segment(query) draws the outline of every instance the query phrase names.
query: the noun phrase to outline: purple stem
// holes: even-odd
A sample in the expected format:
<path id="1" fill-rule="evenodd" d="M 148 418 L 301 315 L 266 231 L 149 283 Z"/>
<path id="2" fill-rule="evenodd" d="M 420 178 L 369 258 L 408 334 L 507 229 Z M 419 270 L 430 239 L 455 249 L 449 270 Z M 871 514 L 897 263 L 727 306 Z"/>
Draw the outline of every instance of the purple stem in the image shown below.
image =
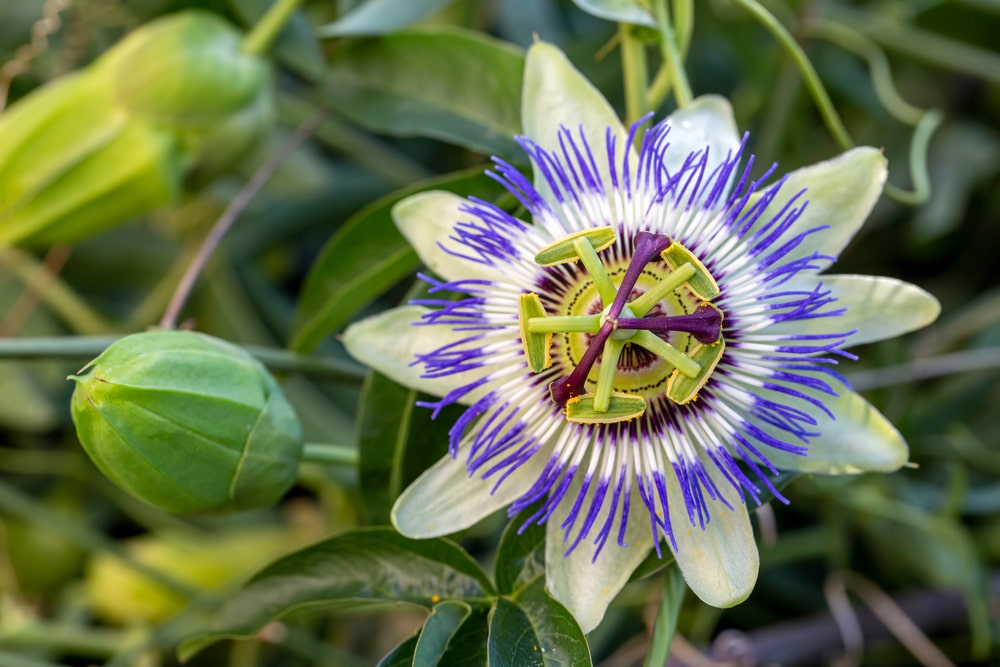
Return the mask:
<path id="1" fill-rule="evenodd" d="M 720 311 L 707 305 L 702 305 L 694 313 L 678 316 L 663 316 L 639 318 L 622 318 L 617 321 L 618 329 L 637 330 L 647 330 L 661 334 L 676 331 L 688 333 L 703 344 L 715 343 L 721 335 L 722 315 Z"/>

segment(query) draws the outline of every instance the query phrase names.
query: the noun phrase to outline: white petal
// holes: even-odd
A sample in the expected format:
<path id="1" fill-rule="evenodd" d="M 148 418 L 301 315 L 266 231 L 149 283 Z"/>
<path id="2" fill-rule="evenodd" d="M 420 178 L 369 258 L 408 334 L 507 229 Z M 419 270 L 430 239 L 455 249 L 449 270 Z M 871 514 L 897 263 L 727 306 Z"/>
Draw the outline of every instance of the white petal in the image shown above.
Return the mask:
<path id="1" fill-rule="evenodd" d="M 936 298 L 921 288 L 892 278 L 855 275 L 800 276 L 788 284 L 788 289 L 812 290 L 820 283 L 838 299 L 831 308 L 848 308 L 844 315 L 783 322 L 764 329 L 762 333 L 801 334 L 834 334 L 858 329 L 847 340 L 847 345 L 856 345 L 891 338 L 923 327 L 934 321 L 940 312 L 940 305 Z"/>
<path id="2" fill-rule="evenodd" d="M 709 156 L 706 173 L 711 174 L 717 166 L 739 147 L 740 139 L 730 103 L 725 98 L 715 95 L 707 95 L 696 98 L 688 105 L 670 114 L 667 120 L 672 128 L 668 137 L 670 147 L 664 156 L 663 165 L 671 174 L 677 172 L 691 153 L 709 148 Z"/>
<path id="3" fill-rule="evenodd" d="M 443 396 L 454 389 L 468 384 L 488 374 L 489 368 L 476 369 L 457 374 L 434 378 L 423 378 L 423 365 L 412 365 L 418 353 L 427 353 L 468 336 L 470 332 L 456 332 L 445 326 L 413 326 L 428 309 L 417 306 L 402 306 L 353 323 L 346 330 L 343 336 L 343 342 L 347 350 L 354 358 L 402 385 L 437 396 Z M 489 390 L 485 386 L 464 396 L 461 403 L 471 404 Z"/>
<path id="4" fill-rule="evenodd" d="M 472 220 L 473 216 L 459 209 L 468 203 L 464 198 L 446 191 L 427 191 L 405 198 L 392 208 L 392 217 L 397 227 L 416 252 L 425 265 L 448 281 L 464 279 L 481 279 L 492 280 L 496 275 L 496 269 L 479 263 L 457 257 L 445 251 L 439 243 L 455 245 L 449 239 L 457 222 Z"/>
<path id="5" fill-rule="evenodd" d="M 536 482 L 546 463 L 550 449 L 544 447 L 517 469 L 491 494 L 496 481 L 492 478 L 484 480 L 477 476 L 470 477 L 461 451 L 457 460 L 447 455 L 426 471 L 405 490 L 396 501 L 391 514 L 392 523 L 402 535 L 418 539 L 446 535 L 469 527 L 495 511 L 508 505 L 523 494 Z"/>
<path id="6" fill-rule="evenodd" d="M 574 482 L 565 499 L 547 520 L 546 531 L 546 579 L 548 591 L 572 613 L 585 633 L 594 629 L 604 617 L 607 607 L 628 581 L 632 573 L 645 558 L 653 547 L 651 526 L 644 506 L 637 492 L 633 492 L 630 502 L 630 513 L 625 537 L 626 547 L 620 547 L 617 543 L 618 528 L 617 523 L 596 561 L 592 562 L 595 548 L 592 537 L 583 539 L 567 557 L 563 555 L 571 543 L 563 541 L 564 531 L 559 525 L 565 520 L 580 488 L 580 483 Z M 610 495 L 594 524 L 598 529 L 604 525 L 611 504 Z"/>
<path id="7" fill-rule="evenodd" d="M 808 390 L 801 390 L 818 398 L 832 411 L 836 419 L 830 417 L 812 406 L 797 405 L 817 420 L 817 426 L 807 428 L 820 432 L 819 436 L 809 440 L 807 455 L 799 456 L 763 447 L 760 451 L 776 466 L 783 469 L 826 474 L 854 474 L 864 472 L 891 472 L 901 467 L 908 460 L 908 448 L 902 436 L 884 416 L 857 393 L 846 389 L 841 389 L 840 396 L 836 398 Z M 788 434 L 772 426 L 756 424 L 768 433 L 785 441 L 789 441 Z"/>
<path id="8" fill-rule="evenodd" d="M 679 486 L 675 483 L 668 486 L 670 518 L 678 547 L 675 557 L 687 584 L 700 599 L 710 605 L 722 608 L 733 606 L 747 599 L 755 584 L 759 568 L 759 557 L 746 506 L 733 488 L 711 463 L 704 468 L 715 482 L 717 487 L 732 507 L 727 509 L 721 502 L 708 500 L 711 519 L 704 529 L 697 525 L 691 525 Z"/>
<path id="9" fill-rule="evenodd" d="M 627 141 L 627 133 L 614 110 L 601 93 L 574 67 L 557 47 L 544 42 L 537 42 L 527 51 L 524 78 L 522 104 L 522 121 L 524 134 L 548 150 L 559 150 L 558 131 L 564 126 L 576 135 L 581 126 L 586 140 L 594 154 L 603 182 L 610 184 L 610 174 L 605 156 L 606 132 L 609 127 L 616 138 L 616 149 L 620 156 Z M 536 172 L 534 181 L 536 188 L 543 197 L 552 202 L 551 191 L 544 178 Z M 634 157 L 629 162 L 634 165 L 636 161 Z"/>
<path id="10" fill-rule="evenodd" d="M 772 247 L 776 248 L 800 233 L 819 226 L 830 228 L 808 235 L 800 245 L 785 256 L 784 261 L 806 256 L 814 251 L 837 258 L 859 229 L 880 196 L 887 173 L 887 161 L 879 150 L 869 147 L 858 147 L 850 150 L 832 159 L 791 172 L 779 193 L 759 218 L 759 224 L 763 224 L 780 211 L 790 199 L 806 188 L 806 193 L 797 200 L 798 205 L 808 199 L 808 205 L 798 220 Z M 824 268 L 833 263 L 827 259 L 816 263 Z M 762 195 L 759 191 L 750 201 L 749 207 Z"/>

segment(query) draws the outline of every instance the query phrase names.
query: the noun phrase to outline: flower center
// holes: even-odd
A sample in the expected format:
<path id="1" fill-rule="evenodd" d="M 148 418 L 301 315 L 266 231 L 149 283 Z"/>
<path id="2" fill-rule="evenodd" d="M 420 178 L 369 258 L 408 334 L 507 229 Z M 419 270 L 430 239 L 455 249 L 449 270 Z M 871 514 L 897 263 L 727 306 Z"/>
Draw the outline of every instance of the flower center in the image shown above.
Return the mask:
<path id="1" fill-rule="evenodd" d="M 619 362 L 626 347 L 634 344 L 656 356 L 666 379 L 666 389 L 657 393 L 680 405 L 693 401 L 720 361 L 725 348 L 722 332 L 723 313 L 709 301 L 719 295 L 718 284 L 700 261 L 686 247 L 661 234 L 638 232 L 633 238 L 634 252 L 617 285 L 597 254 L 614 244 L 617 236 L 611 226 L 572 233 L 540 249 L 534 260 L 543 267 L 578 261 L 584 266 L 604 308 L 593 314 L 548 316 L 538 294 L 522 293 L 519 302 L 519 324 L 524 353 L 530 369 L 538 374 L 552 365 L 553 334 L 574 334 L 583 350 L 570 373 L 548 384 L 551 399 L 565 409 L 567 420 L 580 423 L 613 423 L 635 419 L 646 412 L 647 400 L 642 394 L 616 391 L 616 387 L 630 386 L 630 379 L 623 378 Z M 686 289 L 694 312 L 675 315 L 658 315 L 660 305 L 680 288 Z M 644 277 L 645 291 L 629 300 L 640 279 Z M 679 335 L 684 336 L 684 344 L 677 345 Z M 588 391 L 588 383 L 595 385 L 593 391 Z"/>

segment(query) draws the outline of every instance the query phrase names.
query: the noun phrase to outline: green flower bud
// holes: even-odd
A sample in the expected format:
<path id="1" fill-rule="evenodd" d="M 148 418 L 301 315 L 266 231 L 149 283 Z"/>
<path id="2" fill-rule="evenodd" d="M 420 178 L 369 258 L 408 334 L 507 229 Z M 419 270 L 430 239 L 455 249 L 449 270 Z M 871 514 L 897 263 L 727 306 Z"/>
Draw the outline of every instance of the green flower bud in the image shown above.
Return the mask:
<path id="1" fill-rule="evenodd" d="M 40 245 L 77 241 L 129 219 L 176 202 L 185 177 L 211 178 L 243 159 L 270 127 L 273 114 L 270 65 L 265 59 L 241 52 L 241 34 L 220 18 L 204 11 L 188 11 L 167 16 L 137 29 L 86 69 L 56 80 L 25 97 L 0 116 L 0 244 Z"/>
<path id="2" fill-rule="evenodd" d="M 270 125 L 273 113 L 271 70 L 268 60 L 242 52 L 242 34 L 217 15 L 201 11 L 190 11 L 171 15 L 150 23 L 128 36 L 105 55 L 98 64 L 111 84 L 114 101 L 133 118 L 141 118 L 171 129 L 181 141 L 184 153 L 201 171 L 217 171 L 232 165 L 254 145 Z"/>
<path id="3" fill-rule="evenodd" d="M 196 332 L 156 331 L 134 334 L 116 342 L 71 379 L 77 382 L 72 401 L 72 414 L 81 444 L 101 471 L 127 492 L 167 511 L 179 513 L 223 509 L 244 509 L 274 504 L 295 482 L 303 444 L 302 428 L 296 414 L 267 370 L 241 348 Z"/>

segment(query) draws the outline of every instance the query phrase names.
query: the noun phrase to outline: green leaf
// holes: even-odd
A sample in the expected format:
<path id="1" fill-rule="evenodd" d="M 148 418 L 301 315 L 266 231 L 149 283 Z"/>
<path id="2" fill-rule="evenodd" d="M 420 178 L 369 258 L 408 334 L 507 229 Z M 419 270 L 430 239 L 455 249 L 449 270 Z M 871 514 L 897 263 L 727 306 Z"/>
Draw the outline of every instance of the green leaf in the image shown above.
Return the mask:
<path id="1" fill-rule="evenodd" d="M 488 576 L 468 554 L 454 543 L 443 539 L 417 540 L 402 537 L 390 529 L 377 528 L 357 530 L 318 543 L 278 560 L 253 577 L 246 585 L 227 600 L 206 632 L 187 639 L 179 646 L 178 655 L 185 660 L 212 643 L 226 637 L 243 638 L 251 636 L 268 623 L 295 611 L 389 602 L 405 602 L 430 608 L 440 599 L 482 597 L 493 593 L 493 586 Z"/>
<path id="2" fill-rule="evenodd" d="M 412 667 L 416 648 L 420 636 L 419 634 L 402 642 L 398 645 L 378 663 L 377 667 Z"/>
<path id="3" fill-rule="evenodd" d="M 581 628 L 566 608 L 545 592 L 543 582 L 540 578 L 535 584 L 526 588 L 512 600 L 502 597 L 497 599 L 490 621 L 488 652 L 490 667 L 583 667 L 592 664 L 589 647 Z"/>
<path id="4" fill-rule="evenodd" d="M 396 136 L 421 136 L 435 138 L 480 152 L 513 159 L 523 154 L 512 137 L 520 132 L 521 91 L 524 54 L 513 45 L 469 31 L 439 27 L 434 29 L 400 33 L 375 39 L 352 42 L 339 51 L 331 62 L 323 92 L 325 102 L 367 129 Z"/>
<path id="5" fill-rule="evenodd" d="M 436 421 L 431 419 L 431 411 L 415 405 L 419 395 L 417 391 L 407 388 L 373 371 L 367 378 L 362 389 L 358 414 L 358 446 L 360 454 L 359 476 L 362 495 L 370 522 L 377 524 L 388 524 L 392 505 L 405 487 L 446 453 L 449 428 L 465 408 L 455 406 L 445 410 Z"/>
<path id="6" fill-rule="evenodd" d="M 533 523 L 526 527 L 523 532 L 519 532 L 524 520 L 514 520 L 509 522 L 502 535 L 498 549 L 495 571 L 496 588 L 503 594 L 516 594 L 525 587 L 545 576 L 545 542 L 546 530 L 544 525 Z M 524 517 L 531 517 L 535 512 L 537 505 L 525 509 L 519 514 Z"/>
<path id="7" fill-rule="evenodd" d="M 378 35 L 396 31 L 420 20 L 452 2 L 454 0 L 408 0 L 402 3 L 397 0 L 368 0 L 355 8 L 336 21 L 321 27 L 317 31 L 321 37 Z"/>
<path id="8" fill-rule="evenodd" d="M 473 607 L 462 601 L 447 601 L 437 604 L 422 628 L 413 658 L 413 667 L 486 667 L 488 663 L 486 650 L 488 633 L 487 612 L 486 607 Z"/>
<path id="9" fill-rule="evenodd" d="M 325 59 L 315 33 L 304 13 L 300 10 L 296 10 L 280 33 L 272 48 L 278 60 L 300 75 L 311 81 L 320 80 L 325 69 Z M 254 26 L 274 3 L 274 0 L 229 0 L 228 5 L 238 19 L 248 28 Z"/>
<path id="10" fill-rule="evenodd" d="M 636 0 L 573 0 L 574 4 L 580 9 L 594 16 L 611 21 L 635 24 L 657 28 L 656 20 L 647 7 L 647 3 Z"/>
<path id="11" fill-rule="evenodd" d="M 409 195 L 428 189 L 441 189 L 489 200 L 503 192 L 502 187 L 484 174 L 481 166 L 431 179 L 393 193 L 373 203 L 347 220 L 328 242 L 311 268 L 299 302 L 290 347 L 299 352 L 310 352 L 328 335 L 342 326 L 364 305 L 418 268 L 420 260 L 394 225 L 391 215 L 392 206 Z"/>

